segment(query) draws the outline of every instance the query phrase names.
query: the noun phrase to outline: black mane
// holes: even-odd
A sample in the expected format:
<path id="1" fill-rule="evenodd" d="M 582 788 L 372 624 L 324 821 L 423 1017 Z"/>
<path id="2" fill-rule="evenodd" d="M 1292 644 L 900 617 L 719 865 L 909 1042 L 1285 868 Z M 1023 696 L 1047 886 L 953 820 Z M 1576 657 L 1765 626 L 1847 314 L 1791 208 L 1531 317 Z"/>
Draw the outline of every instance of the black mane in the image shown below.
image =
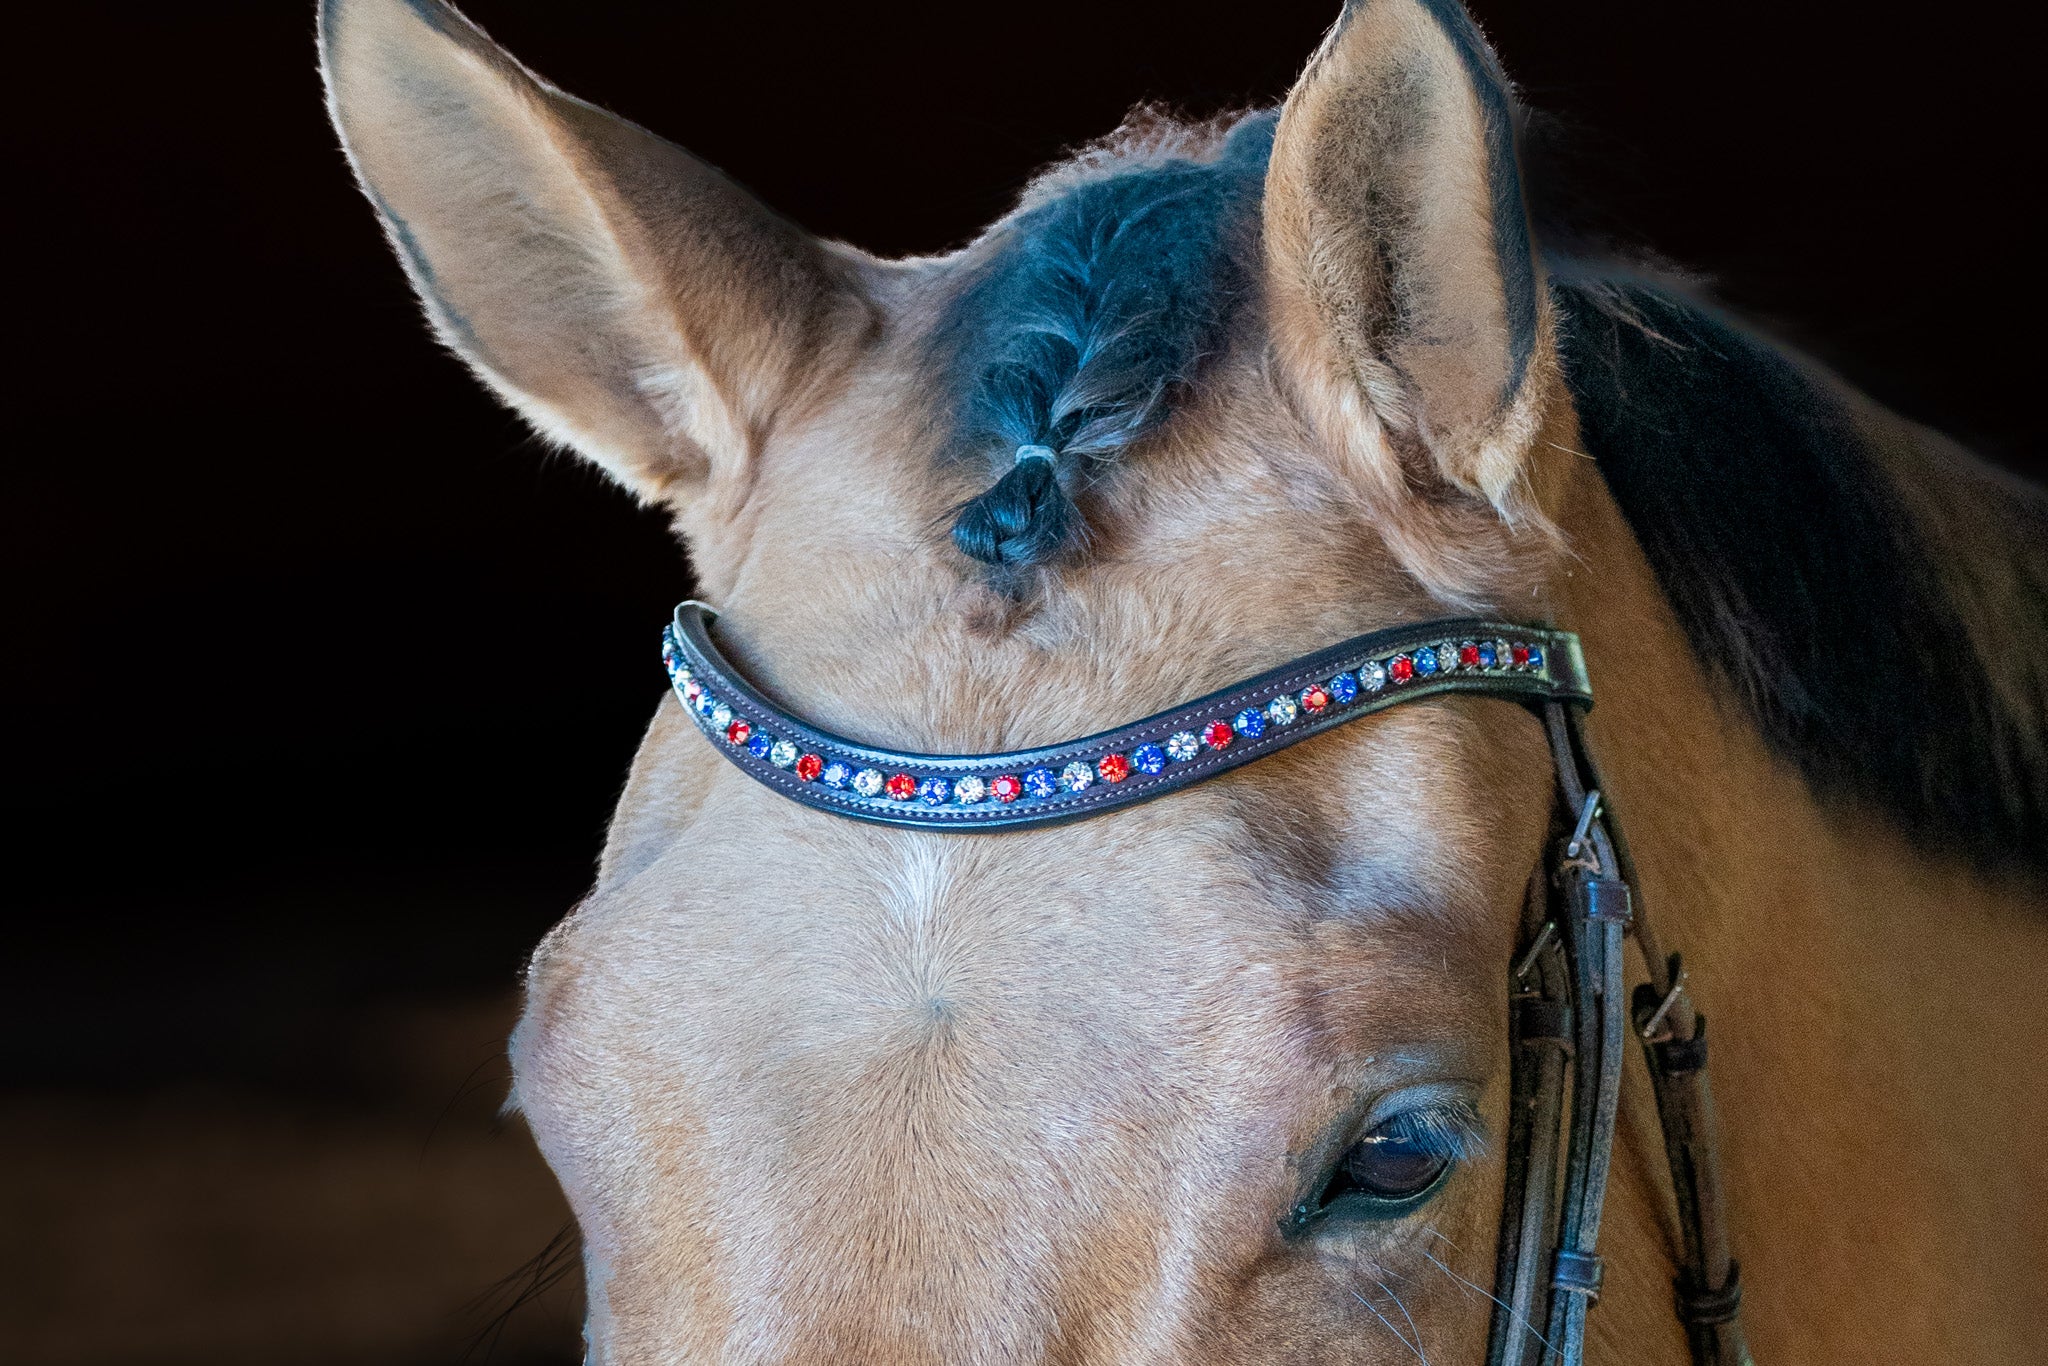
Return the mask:
<path id="1" fill-rule="evenodd" d="M 1795 762 L 1821 796 L 1865 802 L 1889 814 L 1917 844 L 1959 852 L 1991 867 L 2048 867 L 2048 754 L 2043 754 L 2048 675 L 2036 662 L 2012 671 L 1980 657 L 1937 560 L 1945 552 L 1911 519 L 1892 472 L 1883 467 L 1836 397 L 1786 356 L 1700 305 L 1646 281 L 1577 277 L 1567 263 L 1552 272 L 1562 358 L 1585 442 L 1680 620 L 1711 669 L 1737 694 L 1769 743 Z M 2019 537 L 2009 578 L 2022 595 L 2000 645 L 2016 651 L 2048 652 L 2048 513 L 2034 501 L 2005 513 L 2033 526 L 2032 547 Z M 2041 616 L 2028 626 L 2028 593 Z"/>

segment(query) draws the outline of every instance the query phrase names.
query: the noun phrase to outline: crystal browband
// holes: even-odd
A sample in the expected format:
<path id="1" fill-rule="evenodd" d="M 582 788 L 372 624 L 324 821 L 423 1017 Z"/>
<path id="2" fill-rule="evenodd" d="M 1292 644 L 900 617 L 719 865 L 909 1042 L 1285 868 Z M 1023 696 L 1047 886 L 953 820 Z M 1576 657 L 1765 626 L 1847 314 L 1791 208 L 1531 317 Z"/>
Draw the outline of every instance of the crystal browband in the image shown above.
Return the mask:
<path id="1" fill-rule="evenodd" d="M 1013 828 L 1053 823 L 1144 801 L 1234 768 L 1344 722 L 1408 701 L 1448 693 L 1473 693 L 1537 704 L 1559 700 L 1590 706 L 1591 694 L 1577 640 L 1572 633 L 1475 619 L 1453 619 L 1396 627 L 1349 640 L 1168 711 L 1081 740 L 1004 754 L 942 756 L 890 751 L 856 743 L 817 729 L 776 707 L 737 674 L 710 639 L 711 608 L 687 601 L 664 631 L 663 661 L 686 711 L 718 751 L 752 777 L 806 805 L 874 823 L 933 829 Z"/>

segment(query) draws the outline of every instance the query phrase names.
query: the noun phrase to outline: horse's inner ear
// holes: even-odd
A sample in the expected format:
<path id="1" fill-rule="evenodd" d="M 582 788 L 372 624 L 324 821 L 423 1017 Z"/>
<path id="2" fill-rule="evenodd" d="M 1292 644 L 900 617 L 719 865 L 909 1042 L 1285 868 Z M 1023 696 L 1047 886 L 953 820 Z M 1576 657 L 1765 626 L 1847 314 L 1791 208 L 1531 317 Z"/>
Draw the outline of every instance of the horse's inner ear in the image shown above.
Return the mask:
<path id="1" fill-rule="evenodd" d="M 1387 498 L 1433 487 L 1485 499 L 1513 521 L 1525 513 L 1521 464 L 1533 431 L 1544 326 L 1515 154 L 1512 99 L 1494 56 L 1456 0 L 1354 0 L 1290 95 L 1279 126 L 1266 189 L 1265 237 L 1272 324 L 1282 370 L 1329 441 Z"/>
<path id="2" fill-rule="evenodd" d="M 752 447 L 774 410 L 813 369 L 864 333 L 866 313 L 848 257 L 831 252 L 686 151 L 547 86 L 439 0 L 329 0 L 321 14 L 321 51 L 331 113 L 354 165 L 441 338 L 543 433 L 589 456 L 642 497 L 675 497 L 712 484 L 740 488 Z"/>

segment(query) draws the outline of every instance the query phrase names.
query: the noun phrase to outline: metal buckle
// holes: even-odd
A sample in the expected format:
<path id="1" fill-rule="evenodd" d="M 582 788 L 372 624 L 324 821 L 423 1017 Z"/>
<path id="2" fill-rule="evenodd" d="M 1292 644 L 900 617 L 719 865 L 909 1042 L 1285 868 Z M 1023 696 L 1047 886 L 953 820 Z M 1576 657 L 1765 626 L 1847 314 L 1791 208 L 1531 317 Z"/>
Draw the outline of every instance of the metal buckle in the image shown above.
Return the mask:
<path id="1" fill-rule="evenodd" d="M 1600 812 L 1601 792 L 1596 789 L 1587 793 L 1578 817 L 1575 830 L 1565 849 L 1567 858 L 1577 858 L 1586 841 L 1593 821 Z"/>
<path id="2" fill-rule="evenodd" d="M 1604 872 L 1589 838 L 1594 820 L 1599 816 L 1601 807 L 1601 793 L 1596 789 L 1587 793 L 1582 804 L 1573 833 L 1565 844 L 1564 853 L 1555 870 L 1555 875 L 1561 878 L 1568 869 L 1577 868 L 1594 877 L 1604 876 Z"/>
<path id="3" fill-rule="evenodd" d="M 1674 1035 L 1668 1030 L 1660 1028 L 1666 1016 L 1684 991 L 1688 978 L 1688 972 L 1681 960 L 1670 987 L 1664 994 L 1655 1008 L 1639 1025 L 1639 1035 L 1645 1043 L 1657 1044 L 1670 1041 Z"/>
<path id="4" fill-rule="evenodd" d="M 1533 941 L 1512 970 L 1512 978 L 1518 984 L 1525 983 L 1542 953 L 1557 936 L 1557 926 L 1555 920 L 1546 920 Z"/>

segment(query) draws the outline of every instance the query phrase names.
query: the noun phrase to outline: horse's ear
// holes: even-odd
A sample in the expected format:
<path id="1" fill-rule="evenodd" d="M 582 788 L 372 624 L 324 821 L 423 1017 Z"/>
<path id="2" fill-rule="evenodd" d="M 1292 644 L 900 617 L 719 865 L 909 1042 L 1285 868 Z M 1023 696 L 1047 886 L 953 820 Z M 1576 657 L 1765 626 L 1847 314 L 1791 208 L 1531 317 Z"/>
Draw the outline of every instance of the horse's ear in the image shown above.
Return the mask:
<path id="1" fill-rule="evenodd" d="M 672 498 L 709 488 L 743 489 L 752 448 L 774 411 L 807 377 L 865 333 L 867 316 L 852 259 L 778 218 L 717 171 L 676 146 L 546 85 L 441 0 L 326 0 L 320 16 L 320 44 L 330 112 L 349 156 L 441 338 L 544 435 L 576 448 L 644 498 Z"/>
<path id="2" fill-rule="evenodd" d="M 1268 174 L 1264 218 L 1271 324 L 1283 375 L 1321 431 L 1375 493 L 1391 501 L 1435 488 L 1441 496 L 1483 499 L 1512 521 L 1539 514 L 1526 500 L 1522 467 L 1535 425 L 1546 319 L 1538 288 L 1516 156 L 1513 99 L 1495 57 L 1457 0 L 1353 0 L 1286 101 Z"/>

